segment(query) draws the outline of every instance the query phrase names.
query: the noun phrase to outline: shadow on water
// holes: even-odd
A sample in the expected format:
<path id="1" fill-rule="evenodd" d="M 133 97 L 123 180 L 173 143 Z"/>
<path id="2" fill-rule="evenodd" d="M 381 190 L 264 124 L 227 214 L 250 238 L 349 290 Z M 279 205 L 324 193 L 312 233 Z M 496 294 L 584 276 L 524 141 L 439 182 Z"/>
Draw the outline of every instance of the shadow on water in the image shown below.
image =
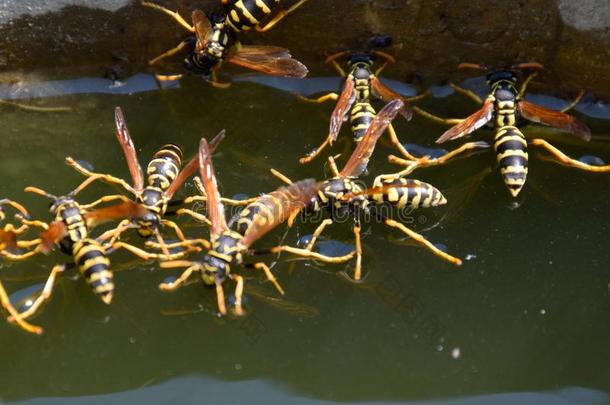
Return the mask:
<path id="1" fill-rule="evenodd" d="M 578 172 L 539 159 L 532 152 L 529 181 L 516 205 L 508 195 L 495 169 L 495 155 L 488 151 L 439 167 L 417 172 L 413 176 L 437 186 L 450 200 L 445 208 L 415 211 L 412 225 L 433 242 L 468 260 L 460 269 L 444 263 L 417 246 L 405 246 L 398 233 L 378 223 L 363 225 L 364 281 L 358 285 L 346 279 L 353 265 L 333 266 L 266 256 L 287 293 L 283 298 L 258 274 L 246 273 L 247 317 L 217 317 L 214 294 L 193 277 L 193 283 L 170 295 L 158 292 L 157 284 L 179 272 L 139 262 L 124 253 L 113 255 L 117 291 L 112 306 L 103 306 L 74 272 L 60 278 L 51 301 L 34 321 L 47 329 L 42 337 L 27 336 L 6 324 L 0 334 L 0 395 L 4 400 L 47 401 L 127 401 L 241 403 L 320 403 L 327 401 L 418 401 L 422 404 L 535 403 L 607 403 L 610 390 L 609 253 L 610 176 Z M 48 97 L 44 104 L 71 105 L 74 112 L 45 114 L 4 108 L 3 144 L 0 168 L 0 194 L 23 202 L 37 218 L 48 219 L 48 201 L 22 192 L 25 185 L 36 185 L 54 193 L 68 192 L 82 179 L 61 162 L 66 154 L 90 163 L 97 170 L 128 178 L 128 172 L 114 134 L 113 107 L 122 106 L 143 165 L 163 142 L 180 142 L 188 157 L 195 153 L 200 136 L 211 137 L 224 127 L 228 135 L 214 159 L 222 194 L 251 196 L 277 188 L 281 184 L 268 173 L 273 166 L 292 178 L 322 177 L 324 158 L 303 167 L 296 160 L 326 137 L 331 104 L 315 105 L 299 101 L 291 93 L 310 94 L 339 87 L 337 78 L 310 79 L 298 84 L 278 79 L 245 78 L 222 92 L 195 78 L 185 79 L 179 87 L 158 92 L 153 78 L 139 74 L 120 87 L 96 79 L 31 85 L 24 98 Z M 2 267 L 2 278 L 10 292 L 40 287 L 53 264 L 67 259 L 58 253 Z M 394 121 L 401 140 L 427 151 L 444 128 L 415 117 L 411 122 Z M 422 100 L 422 106 L 443 116 L 465 116 L 475 107 L 450 93 Z M 286 236 L 281 228 L 254 245 L 265 248 L 283 238 L 289 245 L 312 233 L 316 224 L 298 223 Z M 382 141 L 363 180 L 369 184 L 376 174 L 398 170 L 385 160 L 394 150 Z M 596 143 L 558 142 L 570 155 L 597 155 L 609 161 L 610 151 Z M 326 236 L 330 250 L 353 243 L 349 224 L 333 224 Z M 610 133 L 607 115 L 588 114 L 584 103 L 578 109 L 597 134 Z M 354 145 L 346 127 L 329 153 L 341 153 L 341 165 Z M 117 190 L 100 184 L 80 196 L 84 202 Z M 183 220 L 187 232 L 195 237 L 203 232 L 197 224 Z M 488 141 L 493 133 L 483 128 L 472 137 Z M 0 90 L 1 98 L 20 98 L 6 86 Z M 191 181 L 181 195 L 195 193 Z M 400 92 L 415 94 L 407 85 Z M 234 287 L 227 284 L 229 301 Z M 133 234 L 127 240 L 140 243 Z"/>

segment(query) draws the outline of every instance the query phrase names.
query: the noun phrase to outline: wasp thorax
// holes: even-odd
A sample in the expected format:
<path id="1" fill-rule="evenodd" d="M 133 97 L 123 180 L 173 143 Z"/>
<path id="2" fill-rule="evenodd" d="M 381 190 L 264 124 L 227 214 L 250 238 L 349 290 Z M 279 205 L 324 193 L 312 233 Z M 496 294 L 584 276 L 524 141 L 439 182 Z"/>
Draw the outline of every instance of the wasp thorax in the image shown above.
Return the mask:
<path id="1" fill-rule="evenodd" d="M 370 71 L 368 69 L 360 67 L 359 67 L 355 69 L 353 75 L 355 79 L 365 79 L 365 80 L 369 79 L 370 75 Z"/>

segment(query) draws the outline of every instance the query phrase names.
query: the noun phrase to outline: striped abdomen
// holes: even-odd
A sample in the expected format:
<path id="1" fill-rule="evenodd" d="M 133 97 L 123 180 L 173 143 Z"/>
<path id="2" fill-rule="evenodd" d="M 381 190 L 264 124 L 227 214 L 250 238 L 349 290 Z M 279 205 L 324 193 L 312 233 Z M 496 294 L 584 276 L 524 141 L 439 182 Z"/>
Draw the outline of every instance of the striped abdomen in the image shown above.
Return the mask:
<path id="1" fill-rule="evenodd" d="M 101 244 L 93 239 L 84 239 L 75 243 L 73 247 L 73 255 L 74 261 L 82 275 L 95 294 L 101 298 L 104 303 L 109 304 L 112 300 L 114 288 L 113 275 L 109 268 L 110 263 L 105 250 Z"/>
<path id="2" fill-rule="evenodd" d="M 517 127 L 511 126 L 505 126 L 497 129 L 494 144 L 494 148 L 497 155 L 497 159 L 503 179 L 511 194 L 514 198 L 518 195 L 525 183 L 528 171 L 528 162 L 527 143 L 525 137 Z"/>
<path id="3" fill-rule="evenodd" d="M 171 183 L 178 175 L 182 162 L 183 153 L 180 147 L 174 144 L 168 144 L 161 147 L 161 149 L 155 153 L 147 168 L 147 181 L 149 186 L 158 187 L 165 191 L 169 187 Z"/>
<path id="4" fill-rule="evenodd" d="M 354 104 L 350 112 L 350 119 L 351 127 L 354 137 L 357 142 L 360 141 L 365 134 L 369 127 L 376 114 L 376 112 L 368 101 L 362 101 Z"/>
<path id="5" fill-rule="evenodd" d="M 271 14 L 273 10 L 280 2 L 280 0 L 237 0 L 235 2 L 227 13 L 227 25 L 236 32 L 246 31 L 258 25 L 264 19 Z"/>
<path id="6" fill-rule="evenodd" d="M 386 204 L 390 204 L 400 209 L 407 208 L 433 207 L 446 204 L 447 200 L 437 188 L 427 183 L 418 180 L 401 178 L 384 180 L 379 183 L 376 183 L 374 187 L 382 187 L 386 188 L 383 192 L 376 193 L 371 196 L 371 200 L 378 205 Z M 387 188 L 389 186 L 398 186 L 394 188 Z"/>
<path id="7" fill-rule="evenodd" d="M 60 248 L 65 252 L 69 254 L 71 253 L 73 244 L 88 237 L 88 230 L 79 205 L 74 201 L 67 201 L 57 207 L 55 220 L 63 222 L 67 229 L 67 236 L 59 242 Z"/>

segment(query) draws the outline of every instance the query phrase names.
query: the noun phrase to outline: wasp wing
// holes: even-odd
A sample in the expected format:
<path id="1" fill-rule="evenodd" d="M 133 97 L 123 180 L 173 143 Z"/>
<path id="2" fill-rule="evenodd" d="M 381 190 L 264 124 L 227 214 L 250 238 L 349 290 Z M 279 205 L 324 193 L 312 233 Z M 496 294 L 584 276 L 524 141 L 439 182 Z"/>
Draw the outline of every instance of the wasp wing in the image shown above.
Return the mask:
<path id="1" fill-rule="evenodd" d="M 280 47 L 270 46 L 248 46 L 236 44 L 227 55 L 225 60 L 230 63 L 270 75 L 302 78 L 306 76 L 308 71 L 305 65 L 293 58 L 288 50 Z"/>
<path id="2" fill-rule="evenodd" d="M 121 108 L 116 106 L 115 111 L 115 119 L 117 138 L 123 150 L 132 179 L 134 190 L 139 191 L 143 190 L 144 179 L 142 170 L 138 160 L 136 150 L 131 137 Z"/>
<path id="3" fill-rule="evenodd" d="M 148 212 L 146 208 L 140 204 L 132 201 L 128 201 L 87 212 L 84 215 L 85 220 L 88 227 L 93 227 L 108 221 L 116 219 L 137 218 L 144 216 Z"/>
<path id="4" fill-rule="evenodd" d="M 390 102 L 396 99 L 400 99 L 403 101 L 404 105 L 400 112 L 407 121 L 411 120 L 413 112 L 408 103 L 403 97 L 394 91 L 383 84 L 378 77 L 372 77 L 370 81 L 371 83 L 371 88 L 373 92 L 377 97 L 386 102 Z"/>
<path id="5" fill-rule="evenodd" d="M 329 130 L 332 137 L 332 141 L 335 141 L 341 128 L 342 124 L 345 119 L 346 115 L 352 106 L 356 98 L 355 83 L 352 77 L 350 75 L 345 82 L 343 90 L 332 113 Z"/>
<path id="6" fill-rule="evenodd" d="M 281 223 L 290 219 L 297 215 L 299 211 L 307 206 L 320 188 L 322 183 L 318 183 L 312 179 L 306 179 L 281 188 L 268 194 L 261 196 L 253 203 L 248 206 L 250 210 L 257 209 L 257 215 L 255 215 L 251 224 L 245 232 L 242 244 L 246 247 L 248 247 L 257 240 Z"/>
<path id="7" fill-rule="evenodd" d="M 192 12 L 192 17 L 193 24 L 195 31 L 195 35 L 197 40 L 196 45 L 196 53 L 202 50 L 208 42 L 212 34 L 212 27 L 210 22 L 206 15 L 201 10 L 197 9 Z"/>
<path id="8" fill-rule="evenodd" d="M 211 223 L 211 237 L 215 238 L 225 231 L 229 229 L 226 221 L 224 207 L 222 203 L 212 162 L 212 154 L 206 139 L 202 138 L 200 142 L 199 155 L 198 161 L 200 170 L 201 179 L 203 183 L 207 198 L 207 204 L 208 216 Z"/>
<path id="9" fill-rule="evenodd" d="M 43 253 L 47 253 L 51 250 L 54 245 L 68 235 L 68 231 L 66 226 L 63 221 L 55 221 L 50 223 L 47 229 L 40 234 L 41 245 L 41 249 Z"/>
<path id="10" fill-rule="evenodd" d="M 491 120 L 493 116 L 494 108 L 493 101 L 490 99 L 486 99 L 481 109 L 480 109 L 465 119 L 460 123 L 454 126 L 441 135 L 436 141 L 436 143 L 442 143 L 448 140 L 456 139 L 464 136 L 472 132 L 481 127 Z"/>
<path id="11" fill-rule="evenodd" d="M 379 111 L 371 122 L 367 131 L 357 146 L 344 167 L 339 174 L 343 177 L 347 177 L 358 176 L 365 171 L 378 139 L 398 113 L 404 106 L 404 102 L 399 98 L 390 102 Z"/>
<path id="12" fill-rule="evenodd" d="M 190 176 L 194 174 L 199 166 L 199 155 L 196 155 L 183 168 L 172 182 L 168 188 L 165 193 L 167 197 L 170 201 L 175 193 Z M 223 130 L 213 138 L 208 145 L 209 153 L 212 155 L 220 143 L 225 137 L 225 130 Z"/>
<path id="13" fill-rule="evenodd" d="M 560 111 L 551 110 L 524 100 L 521 100 L 518 105 L 522 116 L 530 121 L 550 126 L 566 131 L 575 136 L 586 141 L 591 140 L 591 133 L 589 128 L 583 123 L 575 117 Z"/>

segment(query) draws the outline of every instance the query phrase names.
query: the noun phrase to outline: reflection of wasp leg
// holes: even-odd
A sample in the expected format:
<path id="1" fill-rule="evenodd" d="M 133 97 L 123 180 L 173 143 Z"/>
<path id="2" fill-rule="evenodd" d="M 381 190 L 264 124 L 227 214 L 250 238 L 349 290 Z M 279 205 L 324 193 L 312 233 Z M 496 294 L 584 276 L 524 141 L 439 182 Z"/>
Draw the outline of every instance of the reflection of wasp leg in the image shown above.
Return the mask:
<path id="1" fill-rule="evenodd" d="M 478 104 L 483 104 L 483 100 L 475 93 L 472 91 L 459 86 L 453 83 L 449 83 L 449 86 L 457 92 L 469 98 Z"/>
<path id="2" fill-rule="evenodd" d="M 280 10 L 272 20 L 271 20 L 263 27 L 255 26 L 256 30 L 260 32 L 264 32 L 270 29 L 274 26 L 285 17 L 294 11 L 308 0 L 300 0 L 288 9 L 286 10 Z"/>
<path id="3" fill-rule="evenodd" d="M 442 124 L 447 125 L 453 125 L 458 124 L 464 121 L 464 119 L 452 118 L 442 118 L 432 114 L 424 110 L 417 106 L 412 106 L 413 111 L 423 117 L 431 121 Z"/>
<path id="4" fill-rule="evenodd" d="M 83 175 L 89 177 L 94 177 L 108 183 L 113 184 L 117 184 L 121 186 L 126 190 L 131 193 L 135 194 L 135 190 L 125 180 L 106 174 L 95 173 L 88 170 L 81 165 L 77 162 L 71 157 L 66 157 L 65 160 L 66 164 L 67 164 Z"/>
<path id="5" fill-rule="evenodd" d="M 258 262 L 253 264 L 249 263 L 245 263 L 243 266 L 246 268 L 261 270 L 265 273 L 267 280 L 274 284 L 275 288 L 277 289 L 280 294 L 284 295 L 285 293 L 283 289 L 271 271 L 271 270 L 264 262 Z"/>
<path id="6" fill-rule="evenodd" d="M 221 281 L 216 281 L 216 285 L 217 305 L 220 313 L 224 315 L 227 313 L 226 308 L 225 301 L 224 292 Z M 236 314 L 237 312 L 237 306 L 236 308 Z"/>
<path id="7" fill-rule="evenodd" d="M 11 318 L 13 322 L 17 323 L 21 328 L 28 332 L 36 334 L 41 334 L 43 331 L 42 327 L 34 326 L 23 320 L 21 315 L 18 312 L 12 305 L 4 287 L 0 281 L 0 302 L 3 308 L 9 313 Z"/>
<path id="8" fill-rule="evenodd" d="M 155 78 L 159 84 L 160 86 L 160 82 L 171 81 L 176 81 L 180 80 L 183 76 L 182 74 L 168 75 L 155 74 Z"/>
<path id="9" fill-rule="evenodd" d="M 421 235 L 415 232 L 408 228 L 403 224 L 393 220 L 385 219 L 385 224 L 391 227 L 397 228 L 415 241 L 419 243 L 430 250 L 434 254 L 439 257 L 449 262 L 458 266 L 462 264 L 462 260 L 446 253 L 439 249 Z"/>
<path id="10" fill-rule="evenodd" d="M 44 301 L 48 300 L 51 296 L 54 286 L 56 279 L 58 273 L 62 272 L 66 269 L 66 265 L 55 265 L 52 269 L 50 274 L 41 293 L 27 310 L 21 313 L 20 314 L 21 318 L 26 319 L 35 314 Z M 13 320 L 9 318 L 10 322 Z"/>
<path id="11" fill-rule="evenodd" d="M 542 147 L 552 154 L 553 157 L 559 162 L 568 166 L 591 172 L 610 172 L 610 165 L 598 166 L 591 165 L 587 164 L 575 159 L 570 158 L 561 151 L 549 143 L 545 140 L 541 139 L 534 139 L 529 142 L 533 145 L 541 146 Z"/>
<path id="12" fill-rule="evenodd" d="M 211 85 L 217 88 L 223 89 L 227 89 L 231 86 L 231 82 L 220 82 L 218 79 L 217 74 L 215 70 L 213 70 L 210 75 L 210 79 L 208 81 Z M 220 64 L 216 66 L 216 69 L 220 68 Z"/>
<path id="13" fill-rule="evenodd" d="M 329 93 L 314 99 L 308 98 L 297 94 L 297 98 L 303 101 L 320 104 L 326 101 L 330 100 L 337 101 L 339 97 L 340 96 L 336 93 L 333 92 Z"/>
<path id="14" fill-rule="evenodd" d="M 73 108 L 69 107 L 41 107 L 23 104 L 15 102 L 3 100 L 0 100 L 0 104 L 4 105 L 8 105 L 14 107 L 28 111 L 43 112 L 71 112 Z"/>
<path id="15" fill-rule="evenodd" d="M 159 5 L 145 1 L 141 1 L 140 4 L 143 6 L 152 8 L 160 11 L 168 15 L 172 18 L 187 30 L 191 32 L 195 32 L 195 29 L 189 24 L 184 19 L 178 12 L 175 12 L 168 9 Z"/>

